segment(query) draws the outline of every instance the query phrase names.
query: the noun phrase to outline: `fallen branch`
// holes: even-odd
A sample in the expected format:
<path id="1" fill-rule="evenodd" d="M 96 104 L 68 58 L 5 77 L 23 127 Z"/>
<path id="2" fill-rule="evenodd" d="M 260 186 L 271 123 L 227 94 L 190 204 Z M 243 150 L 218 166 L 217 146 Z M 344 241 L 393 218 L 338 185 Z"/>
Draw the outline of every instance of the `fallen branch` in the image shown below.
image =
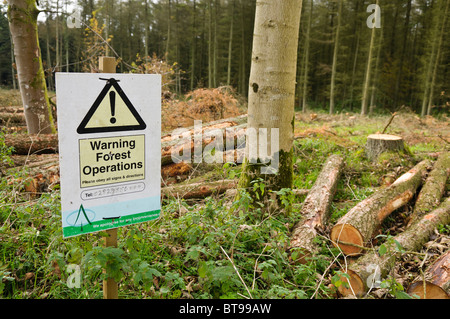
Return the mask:
<path id="1" fill-rule="evenodd" d="M 384 248 L 385 253 L 380 256 L 379 249 L 369 251 L 359 258 L 346 269 L 342 269 L 349 277 L 342 276 L 341 280 L 348 283 L 350 287 L 346 287 L 342 284 L 337 288 L 341 295 L 346 296 L 352 295 L 361 296 L 372 288 L 377 287 L 373 281 L 376 278 L 382 278 L 387 275 L 394 266 L 396 255 L 400 252 L 406 253 L 419 251 L 422 246 L 427 242 L 437 226 L 443 224 L 445 225 L 450 223 L 450 198 L 447 198 L 434 210 L 409 227 L 403 232 L 393 237 L 384 244 Z"/>
<path id="2" fill-rule="evenodd" d="M 290 252 L 296 251 L 298 255 L 295 262 L 306 263 L 306 258 L 314 254 L 318 250 L 313 241 L 317 234 L 317 229 L 322 228 L 328 222 L 331 203 L 334 196 L 341 171 L 344 163 L 343 158 L 337 155 L 332 155 L 326 161 L 319 175 L 304 201 L 302 207 L 300 214 L 304 218 L 294 226 L 291 237 L 289 248 Z"/>
<path id="3" fill-rule="evenodd" d="M 352 243 L 361 246 L 365 246 L 369 240 L 371 240 L 376 231 L 381 225 L 384 219 L 397 209 L 403 206 L 410 201 L 418 188 L 422 184 L 422 180 L 426 173 L 430 162 L 427 160 L 421 162 L 404 174 L 389 186 L 376 192 L 372 195 L 359 203 L 338 220 L 331 230 L 330 237 L 334 245 L 342 250 L 345 255 L 355 255 L 360 254 L 362 250 L 360 248 L 343 244 L 342 241 Z"/>
<path id="4" fill-rule="evenodd" d="M 233 268 L 241 281 L 243 284 L 245 288 L 251 299 L 253 299 L 253 297 L 247 286 L 245 282 L 241 276 L 237 268 L 234 263 L 223 248 L 221 245 L 220 247 L 222 251 L 225 255 L 228 260 L 229 260 L 233 267 Z"/>

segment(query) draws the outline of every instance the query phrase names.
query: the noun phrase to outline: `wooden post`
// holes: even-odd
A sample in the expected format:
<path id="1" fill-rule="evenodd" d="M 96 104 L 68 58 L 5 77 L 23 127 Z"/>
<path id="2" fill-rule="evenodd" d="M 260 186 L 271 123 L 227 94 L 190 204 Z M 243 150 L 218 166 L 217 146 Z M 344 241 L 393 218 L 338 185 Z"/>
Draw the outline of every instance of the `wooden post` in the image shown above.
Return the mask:
<path id="1" fill-rule="evenodd" d="M 113 278 L 107 278 L 107 279 L 103 281 L 103 298 L 106 299 L 118 299 L 118 285 Z M 106 230 L 108 236 L 104 237 L 104 241 L 105 247 L 117 247 L 117 228 L 112 229 Z"/>
<path id="2" fill-rule="evenodd" d="M 118 299 L 118 285 L 113 278 L 109 278 L 103 281 L 103 299 Z M 99 71 L 102 73 L 116 73 L 116 61 L 114 57 L 99 57 Z M 108 236 L 104 237 L 104 243 L 105 247 L 117 247 L 117 228 L 106 230 Z"/>

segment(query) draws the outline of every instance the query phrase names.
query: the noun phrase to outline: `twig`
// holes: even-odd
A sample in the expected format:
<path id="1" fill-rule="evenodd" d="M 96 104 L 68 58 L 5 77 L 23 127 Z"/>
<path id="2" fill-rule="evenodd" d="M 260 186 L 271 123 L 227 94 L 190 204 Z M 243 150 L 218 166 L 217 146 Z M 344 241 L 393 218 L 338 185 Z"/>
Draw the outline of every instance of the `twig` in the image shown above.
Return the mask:
<path id="1" fill-rule="evenodd" d="M 267 245 L 265 246 L 264 247 L 262 251 L 257 258 L 255 262 L 254 271 L 254 275 L 252 285 L 252 292 L 254 289 L 256 278 L 256 271 L 259 258 L 261 257 L 267 247 Z"/>
<path id="2" fill-rule="evenodd" d="M 383 135 L 387 129 L 396 115 L 397 115 L 397 112 L 394 112 L 391 117 L 389 121 L 385 127 L 382 132 Z"/>
<path id="3" fill-rule="evenodd" d="M 342 253 L 341 251 L 328 266 L 321 277 L 321 279 L 316 288 L 316 289 L 310 299 L 313 299 L 317 293 L 324 279 L 326 274 L 332 266 Z"/>
<path id="4" fill-rule="evenodd" d="M 231 263 L 238 276 L 243 284 L 245 288 L 251 299 L 253 299 L 252 295 L 249 290 L 247 286 L 241 276 L 233 261 L 230 258 L 226 252 L 223 248 L 224 247 L 220 246 L 221 249 L 226 256 L 227 258 Z"/>
<path id="5" fill-rule="evenodd" d="M 450 144 L 449 140 L 448 142 L 444 137 L 443 138 L 441 134 L 438 134 L 438 137 L 448 144 Z"/>

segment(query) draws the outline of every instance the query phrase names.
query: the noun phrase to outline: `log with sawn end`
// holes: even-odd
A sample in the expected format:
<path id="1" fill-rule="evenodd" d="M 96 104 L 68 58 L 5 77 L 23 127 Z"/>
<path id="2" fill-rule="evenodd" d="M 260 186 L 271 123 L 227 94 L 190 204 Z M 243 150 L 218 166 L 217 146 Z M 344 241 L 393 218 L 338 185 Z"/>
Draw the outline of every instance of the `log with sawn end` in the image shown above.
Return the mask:
<path id="1" fill-rule="evenodd" d="M 366 245 L 373 237 L 376 231 L 381 225 L 384 219 L 397 209 L 408 203 L 413 197 L 416 191 L 421 184 L 431 163 L 427 159 L 419 163 L 407 172 L 398 178 L 394 183 L 387 187 L 379 190 L 367 198 L 360 202 L 338 220 L 331 230 L 330 235 L 333 245 L 340 248 L 345 255 L 359 255 L 362 251 L 362 246 Z"/>
<path id="2" fill-rule="evenodd" d="M 394 267 L 397 254 L 400 253 L 417 252 L 429 239 L 439 225 L 446 225 L 450 223 L 450 197 L 444 200 L 436 209 L 424 216 L 418 221 L 399 234 L 393 237 L 384 244 L 385 249 L 385 253 L 380 256 L 379 249 L 371 249 L 355 261 L 345 269 L 341 269 L 348 274 L 348 278 L 342 276 L 341 280 L 349 285 L 339 285 L 338 290 L 342 296 L 354 295 L 360 298 L 372 288 L 378 288 L 380 283 L 379 281 L 383 279 L 390 271 Z"/>

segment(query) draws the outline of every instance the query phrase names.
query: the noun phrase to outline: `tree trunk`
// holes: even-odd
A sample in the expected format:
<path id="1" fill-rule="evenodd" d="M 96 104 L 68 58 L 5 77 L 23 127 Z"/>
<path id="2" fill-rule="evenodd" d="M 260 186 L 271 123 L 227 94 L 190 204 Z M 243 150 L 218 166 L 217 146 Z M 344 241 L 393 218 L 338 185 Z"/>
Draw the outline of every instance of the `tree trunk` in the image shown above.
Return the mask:
<path id="1" fill-rule="evenodd" d="M 214 7 L 214 33 L 213 62 L 213 87 L 217 87 L 218 69 L 218 57 L 219 53 L 218 42 L 218 34 L 217 29 L 219 16 L 218 15 L 219 5 L 219 1 L 215 0 Z"/>
<path id="2" fill-rule="evenodd" d="M 208 88 L 212 88 L 213 86 L 213 55 L 212 24 L 212 0 L 208 0 Z"/>
<path id="3" fill-rule="evenodd" d="M 403 139 L 401 137 L 387 134 L 372 134 L 368 136 L 365 149 L 366 151 L 367 157 L 373 161 L 375 161 L 381 153 L 389 151 L 393 151 L 397 152 L 405 150 Z"/>
<path id="4" fill-rule="evenodd" d="M 53 79 L 52 62 L 51 58 L 50 49 L 50 24 L 49 19 L 50 17 L 47 13 L 46 22 L 46 65 L 48 72 L 48 78 L 49 84 L 48 89 L 52 90 L 53 88 L 54 90 Z"/>
<path id="5" fill-rule="evenodd" d="M 229 37 L 228 52 L 228 56 L 227 75 L 227 86 L 231 86 L 231 69 L 232 55 L 233 35 L 234 13 L 235 5 L 235 1 L 233 1 L 231 5 L 231 19 Z"/>
<path id="6" fill-rule="evenodd" d="M 37 31 L 37 17 L 39 12 L 36 6 L 36 2 L 32 0 L 8 0 L 8 8 L 9 24 L 12 36 L 20 89 L 28 131 L 31 134 L 47 134 L 55 132 L 45 80 L 45 75 L 43 69 Z"/>
<path id="7" fill-rule="evenodd" d="M 447 198 L 441 205 L 430 213 L 424 216 L 421 220 L 409 227 L 403 232 L 393 237 L 393 240 L 386 243 L 386 253 L 379 257 L 378 250 L 371 250 L 351 264 L 345 271 L 350 277 L 349 279 L 343 277 L 342 280 L 348 282 L 351 287 L 347 288 L 342 285 L 338 287 L 339 292 L 345 296 L 352 295 L 361 296 L 372 287 L 374 287 L 373 279 L 377 277 L 382 278 L 388 274 L 395 264 L 395 259 L 398 249 L 397 243 L 407 252 L 409 251 L 414 252 L 419 250 L 429 239 L 434 232 L 436 227 L 441 224 L 445 225 L 450 223 L 450 198 Z"/>
<path id="8" fill-rule="evenodd" d="M 406 16 L 404 26 L 404 32 L 402 42 L 403 40 L 401 52 L 399 59 L 399 69 L 396 75 L 396 80 L 394 94 L 393 104 L 393 108 L 396 109 L 398 108 L 398 103 L 400 92 L 402 78 L 403 72 L 403 66 L 405 57 L 408 34 L 410 31 L 409 27 L 410 21 L 411 6 L 412 0 L 408 0 L 406 12 Z"/>
<path id="9" fill-rule="evenodd" d="M 432 10 L 432 22 L 429 33 L 427 34 L 428 38 L 431 38 L 431 51 L 429 56 L 427 56 L 427 62 L 426 69 L 424 66 L 424 73 L 423 86 L 424 88 L 422 101 L 421 114 L 422 117 L 427 115 L 429 102 L 428 101 L 430 93 L 432 77 L 433 68 L 434 62 L 436 58 L 436 53 L 438 44 L 438 40 L 439 18 L 439 13 L 440 9 L 439 2 L 438 2 L 433 5 L 437 6 Z M 430 45 L 427 46 L 430 47 Z"/>
<path id="10" fill-rule="evenodd" d="M 167 38 L 166 42 L 165 55 L 166 61 L 171 62 L 172 62 L 169 58 L 169 50 L 171 43 L 171 14 L 172 16 L 171 9 L 171 0 L 168 0 L 168 15 L 167 24 L 168 22 L 167 31 Z"/>
<path id="11" fill-rule="evenodd" d="M 445 31 L 444 29 L 446 24 L 446 21 L 448 14 L 447 14 L 450 1 L 447 0 L 446 3 L 445 12 L 442 19 L 441 29 L 439 37 L 439 41 L 437 47 L 437 51 L 434 63 L 433 72 L 431 76 L 431 80 L 429 92 L 428 104 L 427 111 L 427 115 L 431 115 L 431 111 L 433 103 L 433 96 L 438 69 L 440 58 L 442 43 Z"/>
<path id="12" fill-rule="evenodd" d="M 337 55 L 339 43 L 339 37 L 341 24 L 342 6 L 342 1 L 344 0 L 338 0 L 338 23 L 336 29 L 335 40 L 333 57 L 332 70 L 331 76 L 330 97 L 330 106 L 329 113 L 332 114 L 334 113 L 335 105 L 334 107 L 335 93 L 335 79 L 336 75 L 337 59 Z"/>
<path id="13" fill-rule="evenodd" d="M 191 61 L 191 71 L 190 86 L 190 90 L 193 91 L 194 87 L 196 68 L 195 62 L 196 60 L 196 56 L 197 38 L 197 34 L 196 17 L 197 13 L 196 12 L 196 0 L 194 0 L 193 3 L 193 26 L 192 24 L 193 31 L 192 40 Z"/>
<path id="14" fill-rule="evenodd" d="M 245 31 L 245 17 L 246 19 L 244 12 L 244 1 L 246 0 L 242 0 L 240 1 L 241 11 L 241 24 L 242 28 L 241 37 L 241 50 L 240 75 L 240 93 L 245 96 L 247 93 L 247 77 L 246 56 L 247 58 L 245 43 L 246 32 Z"/>
<path id="15" fill-rule="evenodd" d="M 429 174 L 416 200 L 413 213 L 410 217 L 410 224 L 419 220 L 426 214 L 437 206 L 441 201 L 446 185 L 448 179 L 450 175 L 450 152 L 445 152 L 440 154 L 439 158 L 437 159 L 432 170 Z"/>
<path id="16" fill-rule="evenodd" d="M 417 295 L 421 299 L 450 299 L 450 251 L 447 251 L 434 262 L 427 270 L 424 275 L 424 278 L 420 277 L 408 287 L 407 292 L 410 296 Z"/>
<path id="17" fill-rule="evenodd" d="M 368 95 L 369 91 L 372 62 L 373 46 L 374 48 L 375 30 L 376 30 L 375 26 L 373 26 L 371 34 L 368 57 L 367 62 L 364 82 L 362 96 L 361 115 L 367 115 L 368 111 Z M 378 0 L 377 0 L 375 5 L 378 5 Z"/>
<path id="18" fill-rule="evenodd" d="M 275 190 L 283 188 L 292 188 L 293 178 L 293 146 L 295 87 L 299 28 L 302 0 L 287 0 L 283 1 L 271 0 L 258 0 L 256 6 L 255 23 L 252 52 L 252 63 L 249 83 L 248 106 L 248 129 L 256 134 L 255 140 L 246 144 L 246 157 L 240 181 L 240 186 L 246 188 L 250 185 L 251 181 L 261 178 L 265 179 L 267 190 Z M 269 162 L 271 167 L 261 167 Z M 258 143 L 265 146 L 258 147 Z"/>
<path id="19" fill-rule="evenodd" d="M 308 24 L 306 33 L 305 46 L 305 54 L 303 82 L 302 95 L 302 112 L 306 112 L 307 110 L 307 94 L 308 83 L 309 61 L 309 56 L 310 38 L 311 26 L 312 22 L 313 4 L 313 0 L 310 0 L 310 8 Z"/>
<path id="20" fill-rule="evenodd" d="M 302 207 L 300 214 L 304 218 L 296 224 L 292 232 L 289 250 L 292 255 L 293 250 L 298 250 L 299 255 L 296 261 L 302 263 L 307 262 L 306 257 L 312 256 L 317 250 L 313 241 L 317 234 L 317 228 L 322 229 L 328 221 L 330 212 L 330 208 L 337 186 L 341 172 L 344 163 L 343 158 L 337 155 L 331 155 L 327 160 L 319 175 L 304 201 Z"/>
<path id="21" fill-rule="evenodd" d="M 357 246 L 364 246 L 370 241 L 377 230 L 381 225 L 384 219 L 397 209 L 403 206 L 411 200 L 420 185 L 430 163 L 427 159 L 421 162 L 404 174 L 389 186 L 376 192 L 372 195 L 359 203 L 338 220 L 331 230 L 330 237 L 334 245 L 340 248 L 345 255 L 357 255 L 362 252 L 362 248 Z"/>

